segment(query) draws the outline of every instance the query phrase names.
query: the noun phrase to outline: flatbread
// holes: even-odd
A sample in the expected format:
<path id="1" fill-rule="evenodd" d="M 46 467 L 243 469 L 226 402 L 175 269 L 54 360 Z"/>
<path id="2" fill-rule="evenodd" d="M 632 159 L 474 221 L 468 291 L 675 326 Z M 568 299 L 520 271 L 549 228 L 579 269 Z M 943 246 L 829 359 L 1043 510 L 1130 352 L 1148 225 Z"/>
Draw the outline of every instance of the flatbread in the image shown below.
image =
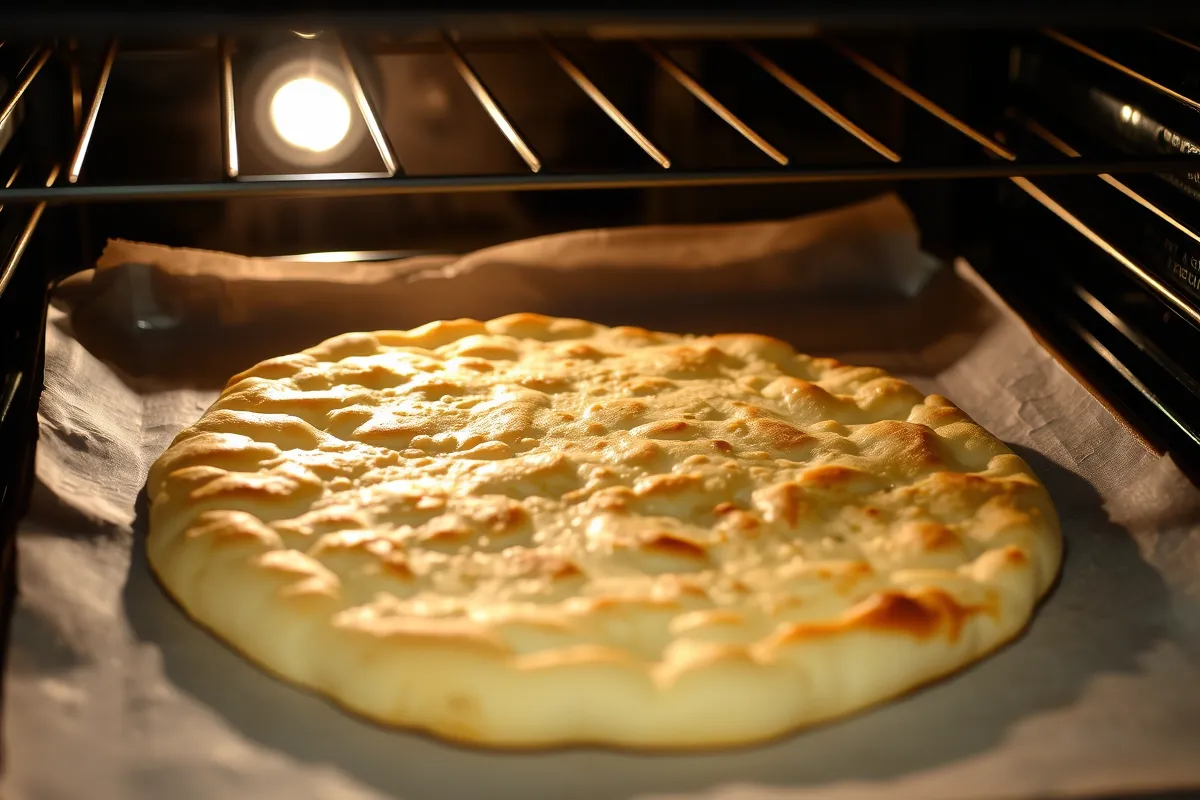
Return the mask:
<path id="1" fill-rule="evenodd" d="M 1047 493 L 1027 465 L 942 396 L 927 396 L 884 371 L 799 355 L 786 343 L 756 335 L 689 337 L 520 313 L 490 321 L 440 321 L 406 332 L 346 333 L 296 355 L 268 360 L 233 378 L 212 408 L 177 438 L 150 471 L 149 561 L 161 582 L 192 618 L 267 670 L 378 721 L 484 745 L 528 748 L 587 742 L 648 749 L 745 744 L 855 711 L 958 669 L 1017 635 L 1056 576 L 1062 552 L 1057 518 Z"/>

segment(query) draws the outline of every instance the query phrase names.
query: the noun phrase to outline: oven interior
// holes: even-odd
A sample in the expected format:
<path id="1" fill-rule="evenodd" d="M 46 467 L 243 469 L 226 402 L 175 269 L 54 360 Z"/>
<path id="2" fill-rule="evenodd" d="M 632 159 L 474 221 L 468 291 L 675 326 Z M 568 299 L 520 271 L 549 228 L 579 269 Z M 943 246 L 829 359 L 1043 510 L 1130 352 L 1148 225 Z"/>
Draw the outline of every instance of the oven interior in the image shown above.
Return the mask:
<path id="1" fill-rule="evenodd" d="M 623 22 L 464 26 L 447 30 L 363 23 L 263 24 L 192 29 L 81 25 L 76 32 L 29 25 L 0 48 L 0 447 L 0 521 L 6 577 L 13 569 L 12 533 L 31 492 L 47 296 L 55 281 L 92 263 L 110 237 L 262 255 L 338 252 L 359 259 L 466 251 L 509 240 L 586 227 L 739 221 L 793 216 L 896 190 L 915 213 L 926 249 L 947 260 L 964 257 L 1079 379 L 1154 446 L 1195 475 L 1200 461 L 1200 159 L 1200 31 L 1182 26 L 824 26 L 805 20 L 709 24 Z M 289 113 L 301 120 L 294 137 L 338 138 L 336 145 L 280 145 Z M 278 98 L 280 86 L 306 78 L 290 106 Z"/>

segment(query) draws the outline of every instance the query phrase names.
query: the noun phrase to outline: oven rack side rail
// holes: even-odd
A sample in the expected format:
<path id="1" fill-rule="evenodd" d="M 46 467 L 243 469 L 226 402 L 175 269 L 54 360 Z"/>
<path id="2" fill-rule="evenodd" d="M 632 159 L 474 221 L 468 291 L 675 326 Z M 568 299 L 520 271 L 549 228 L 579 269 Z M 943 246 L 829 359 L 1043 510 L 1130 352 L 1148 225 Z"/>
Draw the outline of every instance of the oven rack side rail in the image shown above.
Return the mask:
<path id="1" fill-rule="evenodd" d="M 371 171 L 246 174 L 241 165 L 233 57 L 238 42 L 223 36 L 212 49 L 213 65 L 218 70 L 219 116 L 212 133 L 220 138 L 223 154 L 219 180 L 127 183 L 89 183 L 86 179 L 87 156 L 116 60 L 137 50 L 123 48 L 118 38 L 109 39 L 85 116 L 76 63 L 70 65 L 81 120 L 61 181 L 22 180 L 0 187 L 0 205 L 225 199 L 236 197 L 316 197 L 553 190 L 677 187 L 864 181 L 1197 171 L 1200 155 L 1061 157 L 1020 156 L 995 138 L 981 132 L 836 35 L 822 33 L 817 37 L 846 70 L 857 70 L 981 148 L 983 157 L 932 163 L 903 156 L 809 88 L 803 75 L 793 75 L 755 44 L 744 40 L 718 40 L 738 51 L 746 61 L 862 144 L 864 159 L 845 163 L 804 162 L 804 154 L 784 152 L 734 113 L 669 53 L 663 43 L 645 39 L 621 40 L 636 43 L 655 66 L 773 163 L 769 167 L 732 169 L 679 169 L 656 143 L 621 111 L 552 37 L 546 34 L 506 44 L 511 48 L 538 48 L 644 153 L 645 168 L 631 171 L 558 171 L 539 156 L 471 62 L 471 52 L 487 43 L 459 40 L 445 31 L 432 41 L 393 46 L 387 52 L 439 53 L 447 57 L 469 90 L 526 167 L 525 171 L 496 174 L 407 175 L 353 57 L 337 34 L 329 31 L 324 38 L 334 44 L 354 107 L 378 154 L 379 168 Z M 1055 29 L 1043 28 L 1036 33 L 1200 113 L 1199 101 Z M 61 47 L 54 44 L 35 44 L 0 102 L 0 129 L 11 120 L 23 97 Z M 1175 47 L 1197 47 L 1189 40 L 1155 27 L 1142 32 Z"/>

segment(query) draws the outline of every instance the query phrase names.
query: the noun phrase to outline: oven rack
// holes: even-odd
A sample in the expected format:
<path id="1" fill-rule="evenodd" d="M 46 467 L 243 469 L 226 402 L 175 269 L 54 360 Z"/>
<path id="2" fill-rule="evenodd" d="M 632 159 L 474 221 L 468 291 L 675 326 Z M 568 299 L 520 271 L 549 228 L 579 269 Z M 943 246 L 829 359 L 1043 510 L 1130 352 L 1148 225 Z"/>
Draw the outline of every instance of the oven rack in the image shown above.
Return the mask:
<path id="1" fill-rule="evenodd" d="M 746 58 L 861 143 L 877 160 L 869 164 L 797 166 L 725 106 L 656 42 L 637 42 L 663 71 L 778 165 L 770 169 L 676 172 L 668 156 L 604 94 L 554 40 L 545 35 L 516 45 L 542 47 L 565 73 L 644 153 L 650 169 L 636 174 L 562 174 L 547 167 L 512 122 L 470 60 L 471 53 L 488 46 L 441 35 L 433 41 L 403 45 L 401 51 L 444 54 L 528 169 L 521 175 L 406 176 L 346 45 L 333 36 L 347 82 L 383 168 L 376 173 L 340 174 L 243 175 L 239 166 L 238 110 L 234 102 L 233 40 L 221 39 L 213 46 L 214 66 L 219 69 L 220 123 L 224 180 L 202 183 L 92 185 L 83 180 L 90 141 L 101 115 L 113 65 L 123 50 L 116 39 L 109 41 L 86 116 L 76 73 L 73 78 L 77 134 L 73 151 L 63 164 L 34 175 L 36 168 L 19 165 L 0 177 L 0 218 L 20 211 L 13 206 L 31 206 L 0 263 L 0 296 L 9 285 L 48 205 L 134 200 L 207 199 L 248 196 L 317 196 L 537 189 L 645 187 L 929 178 L 1004 177 L 1100 250 L 1138 284 L 1189 323 L 1200 329 L 1200 311 L 1176 289 L 1115 247 L 1056 200 L 1052 193 L 1033 181 L 1040 175 L 1091 175 L 1199 245 L 1200 236 L 1118 178 L 1119 173 L 1196 169 L 1197 156 L 1129 159 L 1088 157 L 1042 121 L 1008 108 L 1009 121 L 1023 128 L 1058 154 L 1052 159 L 1017 154 L 1002 132 L 986 135 L 837 37 L 822 37 L 852 68 L 857 68 L 978 146 L 991 160 L 977 163 L 913 164 L 840 112 L 750 42 L 730 41 Z M 1043 28 L 1037 33 L 1180 103 L 1200 111 L 1200 103 L 1059 31 Z M 61 48 L 43 43 L 33 48 L 0 107 L 0 127 L 16 112 L 23 97 Z M 0 429 L 20 387 L 22 373 L 13 372 L 0 383 Z M 1196 48 L 1194 41 L 1152 28 L 1144 33 L 1183 47 Z"/>
<path id="2" fill-rule="evenodd" d="M 930 178 L 1005 177 L 1111 255 L 1115 250 L 1093 231 L 1083 230 L 1053 198 L 1029 180 L 1044 175 L 1092 174 L 1199 244 L 1196 234 L 1115 177 L 1121 173 L 1197 169 L 1200 155 L 1141 158 L 1087 157 L 1038 121 L 1010 108 L 1007 114 L 1052 148 L 1057 157 L 1020 156 L 1006 144 L 1003 132 L 987 135 L 838 37 L 822 33 L 820 38 L 852 69 L 857 69 L 981 148 L 990 159 L 972 163 L 932 164 L 912 163 L 833 106 L 753 44 L 742 40 L 722 41 L 863 145 L 875 161 L 849 165 L 797 164 L 738 117 L 668 53 L 662 42 L 634 40 L 655 64 L 707 108 L 777 164 L 775 168 L 679 172 L 673 168 L 670 158 L 609 99 L 553 38 L 544 34 L 529 40 L 459 41 L 444 31 L 431 40 L 384 46 L 387 53 L 444 54 L 527 168 L 522 174 L 412 176 L 405 173 L 352 56 L 338 34 L 329 33 L 358 112 L 383 166 L 378 172 L 245 175 L 240 168 L 232 38 L 218 39 L 211 48 L 218 75 L 220 119 L 214 134 L 222 137 L 222 180 L 206 182 L 115 184 L 93 185 L 83 180 L 89 147 L 102 110 L 114 64 L 123 51 L 115 37 L 107 46 L 85 116 L 76 60 L 69 59 L 77 130 L 70 159 L 28 180 L 34 169 L 12 168 L 0 190 L 0 215 L 6 206 L 34 206 L 0 266 L 0 295 L 8 285 L 47 205 L 114 201 L 209 199 L 249 196 L 309 196 L 401 194 L 446 192 L 732 185 Z M 642 150 L 650 167 L 640 173 L 559 173 L 547 168 L 470 62 L 471 52 L 540 47 L 585 95 Z M 1058 30 L 1043 28 L 1037 34 L 1199 112 L 1200 102 Z M 63 47 L 45 42 L 32 47 L 0 108 L 0 130 L 18 110 L 23 97 Z M 1173 288 L 1119 253 L 1113 257 L 1148 290 L 1199 327 L 1200 313 Z M 1200 44 L 1158 27 L 1141 32 L 1173 46 L 1200 50 Z"/>
<path id="3" fill-rule="evenodd" d="M 1184 155 L 1153 157 L 1021 157 L 998 140 L 974 127 L 836 35 L 818 36 L 839 57 L 847 70 L 859 70 L 981 148 L 987 158 L 934 163 L 905 157 L 838 110 L 750 41 L 722 40 L 805 103 L 861 143 L 867 160 L 844 163 L 804 163 L 803 154 L 783 152 L 735 114 L 657 42 L 645 39 L 633 40 L 662 71 L 775 164 L 764 168 L 682 170 L 602 92 L 554 39 L 544 34 L 508 45 L 541 49 L 645 155 L 645 170 L 615 172 L 562 172 L 545 163 L 488 87 L 486 78 L 470 63 L 471 52 L 487 46 L 441 33 L 436 40 L 390 47 L 387 52 L 440 53 L 448 58 L 474 97 L 526 166 L 525 171 L 506 174 L 407 175 L 355 64 L 339 35 L 326 33 L 335 46 L 360 119 L 369 133 L 382 168 L 370 172 L 245 175 L 239 162 L 238 108 L 234 96 L 233 38 L 222 38 L 213 49 L 214 67 L 219 69 L 220 118 L 213 126 L 223 145 L 222 180 L 93 184 L 86 181 L 85 166 L 91 137 L 101 116 L 114 62 L 125 52 L 116 38 L 109 41 L 94 92 L 63 173 L 51 181 L 9 184 L 0 189 L 0 204 L 73 203 L 277 196 L 356 196 L 459 192 L 637 188 L 1087 174 L 1196 170 L 1200 157 Z M 1199 112 L 1199 102 L 1055 29 L 1043 28 L 1038 33 Z M 35 44 L 0 108 L 0 127 L 13 115 L 23 96 L 62 47 L 51 44 Z M 1196 47 L 1191 41 L 1157 28 L 1143 32 L 1175 47 Z M 82 104 L 77 65 L 72 63 L 76 107 Z"/>

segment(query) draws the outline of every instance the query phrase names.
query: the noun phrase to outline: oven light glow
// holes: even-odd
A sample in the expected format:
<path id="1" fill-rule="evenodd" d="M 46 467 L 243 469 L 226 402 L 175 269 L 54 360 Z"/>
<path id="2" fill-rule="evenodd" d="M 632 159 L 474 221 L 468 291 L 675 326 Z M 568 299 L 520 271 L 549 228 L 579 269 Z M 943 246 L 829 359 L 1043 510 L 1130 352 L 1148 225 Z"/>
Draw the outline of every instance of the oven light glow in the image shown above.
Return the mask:
<path id="1" fill-rule="evenodd" d="M 1128 105 L 1124 105 L 1121 110 L 1121 117 L 1123 121 L 1138 125 L 1141 119 L 1141 115 L 1139 111 Z"/>
<path id="2" fill-rule="evenodd" d="M 349 132 L 351 123 L 351 108 L 343 93 L 327 82 L 310 77 L 302 77 L 290 81 L 277 89 L 270 103 L 270 117 L 275 130 L 283 140 L 295 147 L 316 153 L 328 152 L 342 142 Z"/>

